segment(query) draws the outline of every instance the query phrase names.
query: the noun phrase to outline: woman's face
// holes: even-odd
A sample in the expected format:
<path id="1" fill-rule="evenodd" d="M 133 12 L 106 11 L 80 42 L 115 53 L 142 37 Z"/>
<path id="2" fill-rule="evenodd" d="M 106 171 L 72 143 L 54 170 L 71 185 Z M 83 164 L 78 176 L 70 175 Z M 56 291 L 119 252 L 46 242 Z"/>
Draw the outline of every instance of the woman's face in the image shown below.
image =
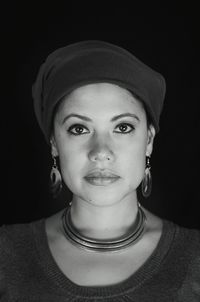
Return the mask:
<path id="1" fill-rule="evenodd" d="M 120 201 L 126 198 L 132 198 L 136 196 L 136 190 L 143 178 L 144 174 L 146 160 L 146 156 L 151 154 L 155 132 L 153 126 L 147 127 L 146 113 L 141 102 L 137 101 L 129 91 L 114 84 L 102 83 L 94 83 L 76 89 L 63 100 L 59 106 L 54 121 L 54 133 L 52 136 L 52 152 L 54 156 L 59 156 L 62 177 L 66 185 L 73 192 L 73 198 L 79 201 L 83 200 L 91 204 L 101 206 L 110 205 Z M 93 172 L 100 172 L 109 172 L 118 176 L 118 178 L 108 180 L 104 178 L 84 178 Z"/>

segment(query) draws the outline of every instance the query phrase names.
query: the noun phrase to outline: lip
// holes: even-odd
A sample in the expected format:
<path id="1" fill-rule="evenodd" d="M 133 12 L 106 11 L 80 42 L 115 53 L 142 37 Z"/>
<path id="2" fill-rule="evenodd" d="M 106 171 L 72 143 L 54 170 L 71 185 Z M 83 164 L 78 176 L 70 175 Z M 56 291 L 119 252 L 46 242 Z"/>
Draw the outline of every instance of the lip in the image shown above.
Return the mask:
<path id="1" fill-rule="evenodd" d="M 85 176 L 85 178 L 119 178 L 119 176 L 115 174 L 110 172 L 111 171 L 101 171 L 100 170 L 92 172 Z"/>
<path id="2" fill-rule="evenodd" d="M 85 177 L 85 180 L 89 183 L 96 186 L 105 186 L 111 184 L 115 182 L 121 177 L 118 176 L 114 176 L 116 177 Z"/>

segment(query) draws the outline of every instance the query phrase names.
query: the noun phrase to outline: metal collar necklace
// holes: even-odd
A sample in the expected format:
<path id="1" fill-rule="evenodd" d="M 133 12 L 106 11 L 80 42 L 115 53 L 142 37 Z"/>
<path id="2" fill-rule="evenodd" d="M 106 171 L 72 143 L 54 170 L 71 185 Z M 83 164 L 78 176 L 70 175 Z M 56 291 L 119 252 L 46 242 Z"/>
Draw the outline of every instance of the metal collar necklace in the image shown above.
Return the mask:
<path id="1" fill-rule="evenodd" d="M 66 238 L 73 244 L 85 250 L 96 252 L 113 252 L 118 251 L 136 243 L 141 238 L 144 233 L 146 224 L 146 217 L 144 212 L 139 203 L 138 211 L 135 222 L 133 224 L 129 229 L 127 233 L 116 239 L 96 239 L 83 236 L 76 228 L 73 224 L 71 218 L 70 209 L 72 208 L 67 207 L 62 216 L 62 220 L 63 228 Z"/>

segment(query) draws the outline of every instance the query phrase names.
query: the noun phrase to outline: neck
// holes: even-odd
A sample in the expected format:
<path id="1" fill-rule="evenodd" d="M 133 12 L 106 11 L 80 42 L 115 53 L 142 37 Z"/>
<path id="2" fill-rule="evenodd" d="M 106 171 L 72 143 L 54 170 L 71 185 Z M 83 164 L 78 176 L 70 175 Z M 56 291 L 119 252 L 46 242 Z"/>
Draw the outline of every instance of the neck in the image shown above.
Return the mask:
<path id="1" fill-rule="evenodd" d="M 71 218 L 74 225 L 83 236 L 99 239 L 116 238 L 121 236 L 126 233 L 129 228 L 134 222 L 136 218 L 137 214 L 138 208 L 137 196 L 130 196 L 118 202 L 108 206 L 98 206 L 79 199 L 73 197 L 71 209 Z"/>

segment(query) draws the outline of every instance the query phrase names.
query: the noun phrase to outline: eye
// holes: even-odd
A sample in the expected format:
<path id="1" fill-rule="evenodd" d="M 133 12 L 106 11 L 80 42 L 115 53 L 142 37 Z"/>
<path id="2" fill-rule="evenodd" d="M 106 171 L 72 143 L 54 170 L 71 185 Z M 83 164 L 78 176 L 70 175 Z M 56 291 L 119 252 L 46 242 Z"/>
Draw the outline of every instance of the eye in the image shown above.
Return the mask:
<path id="1" fill-rule="evenodd" d="M 82 130 L 87 128 L 80 124 L 75 124 L 71 126 L 70 126 L 68 130 L 66 131 L 68 131 L 70 135 L 81 135 L 86 133 L 88 132 L 82 132 L 84 131 Z M 71 130 L 74 129 L 75 131 L 75 132 Z"/>
<path id="2" fill-rule="evenodd" d="M 117 131 L 117 133 L 123 134 L 127 134 L 133 131 L 135 128 L 132 124 L 126 123 L 122 123 L 117 126 L 120 130 L 120 132 Z M 130 129 L 127 131 L 128 126 Z"/>
<path id="3" fill-rule="evenodd" d="M 70 135 L 77 135 L 75 136 L 82 135 L 88 133 L 88 131 L 84 132 L 84 128 L 85 130 L 88 129 L 84 126 L 80 124 L 73 124 L 75 125 L 71 125 L 68 129 L 69 130 L 67 130 Z M 118 127 L 121 130 L 119 131 L 115 131 L 116 133 L 123 134 L 127 134 L 132 132 L 135 128 L 132 124 L 127 123 L 123 123 L 119 124 L 116 128 Z M 128 128 L 128 132 L 127 130 Z"/>

